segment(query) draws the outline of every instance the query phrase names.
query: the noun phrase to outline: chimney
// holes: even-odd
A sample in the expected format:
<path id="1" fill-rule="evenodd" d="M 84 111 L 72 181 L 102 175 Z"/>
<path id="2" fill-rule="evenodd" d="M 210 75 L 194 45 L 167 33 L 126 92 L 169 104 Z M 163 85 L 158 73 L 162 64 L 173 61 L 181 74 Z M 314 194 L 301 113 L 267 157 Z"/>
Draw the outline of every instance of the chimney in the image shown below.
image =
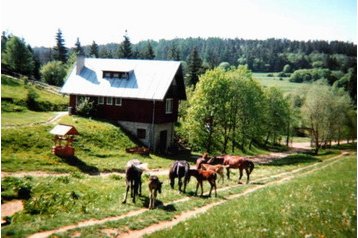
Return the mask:
<path id="1" fill-rule="evenodd" d="M 77 55 L 76 66 L 76 73 L 78 76 L 84 67 L 85 61 L 85 56 L 83 55 Z"/>

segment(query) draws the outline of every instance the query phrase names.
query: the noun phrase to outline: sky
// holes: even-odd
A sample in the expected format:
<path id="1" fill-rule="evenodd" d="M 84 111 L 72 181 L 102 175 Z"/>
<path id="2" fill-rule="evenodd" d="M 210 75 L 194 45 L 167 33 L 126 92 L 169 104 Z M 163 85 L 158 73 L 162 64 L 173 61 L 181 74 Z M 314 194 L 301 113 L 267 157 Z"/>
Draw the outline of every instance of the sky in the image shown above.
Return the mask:
<path id="1" fill-rule="evenodd" d="M 337 40 L 357 43 L 357 0 L 175 0 L 34 0 L 0 0 L 1 18 L 1 31 L 24 38 L 25 42 L 33 47 L 53 47 L 56 43 L 55 37 L 58 29 L 61 29 L 67 47 L 73 47 L 78 37 L 82 45 L 90 45 L 94 40 L 97 44 L 116 43 L 122 42 L 126 29 L 132 43 L 150 39 L 155 40 L 194 37 L 212 37 L 254 39 L 283 38 L 293 40 Z"/>

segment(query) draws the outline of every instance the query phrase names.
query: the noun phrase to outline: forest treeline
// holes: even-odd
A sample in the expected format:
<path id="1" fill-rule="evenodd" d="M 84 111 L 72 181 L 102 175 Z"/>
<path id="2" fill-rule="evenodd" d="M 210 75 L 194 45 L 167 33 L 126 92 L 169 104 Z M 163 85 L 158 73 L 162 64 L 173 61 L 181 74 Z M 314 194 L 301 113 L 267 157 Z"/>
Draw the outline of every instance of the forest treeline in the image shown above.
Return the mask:
<path id="1" fill-rule="evenodd" d="M 349 92 L 352 99 L 356 102 L 357 45 L 351 42 L 315 40 L 311 41 L 300 41 L 284 39 L 249 40 L 241 39 L 226 39 L 215 37 L 205 38 L 178 38 L 170 40 L 163 40 L 156 41 L 152 40 L 142 41 L 135 44 L 131 43 L 130 38 L 127 33 L 116 43 L 100 45 L 93 41 L 91 45 L 82 46 L 79 37 L 74 45 L 68 46 L 59 28 L 54 41 L 54 46 L 50 48 L 42 47 L 33 48 L 25 43 L 25 39 L 19 39 L 15 36 L 3 32 L 1 41 L 2 47 L 2 68 L 15 71 L 58 86 L 62 86 L 65 71 L 72 67 L 77 54 L 83 54 L 87 57 L 171 60 L 182 61 L 186 85 L 194 85 L 199 81 L 199 76 L 207 70 L 220 66 L 225 68 L 236 67 L 246 65 L 252 72 L 280 72 L 282 77 L 289 76 L 291 82 L 298 82 L 315 81 L 322 78 L 327 80 L 331 86 L 335 84 Z M 19 45 L 23 45 L 19 51 L 26 52 L 21 54 L 14 52 Z M 50 69 L 57 72 L 55 79 L 52 74 L 47 73 Z M 14 55 L 22 60 L 10 58 Z M 61 69 L 60 61 L 64 65 Z"/>

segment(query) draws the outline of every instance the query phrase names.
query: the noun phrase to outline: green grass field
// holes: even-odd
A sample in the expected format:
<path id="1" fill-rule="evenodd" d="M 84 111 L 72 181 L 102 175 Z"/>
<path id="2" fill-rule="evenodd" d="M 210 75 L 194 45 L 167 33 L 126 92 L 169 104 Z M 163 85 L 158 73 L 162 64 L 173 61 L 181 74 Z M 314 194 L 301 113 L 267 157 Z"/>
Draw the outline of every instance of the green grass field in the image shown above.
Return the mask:
<path id="1" fill-rule="evenodd" d="M 289 77 L 283 77 L 281 81 L 280 79 L 281 78 L 276 76 L 272 77 L 268 77 L 267 74 L 269 73 L 253 73 L 253 78 L 258 82 L 264 87 L 275 87 L 281 90 L 285 95 L 291 93 L 298 91 L 310 84 L 308 83 L 293 83 L 288 81 Z"/>
<path id="2" fill-rule="evenodd" d="M 208 212 L 195 218 L 182 223 L 169 230 L 158 232 L 147 237 L 355 237 L 357 230 L 357 209 L 356 205 L 357 181 L 356 167 L 357 161 L 355 156 L 348 156 L 336 163 L 315 172 L 295 179 L 286 183 L 267 187 L 244 197 L 230 201 L 214 208 Z"/>
<path id="3" fill-rule="evenodd" d="M 41 89 L 34 85 L 30 84 L 25 84 L 24 80 L 5 75 L 1 75 L 1 88 L 2 108 L 2 112 L 11 112 L 26 111 L 26 99 L 29 91 L 32 90 L 38 95 L 38 99 L 37 99 L 40 104 L 47 105 L 48 108 L 61 109 L 66 109 L 68 104 L 68 96 L 63 96 L 49 92 L 45 90 Z"/>
<path id="4" fill-rule="evenodd" d="M 347 232 L 354 232 L 355 218 L 354 214 L 355 204 L 356 160 L 354 155 L 345 157 L 336 165 L 337 169 L 327 169 L 297 178 L 282 185 L 269 186 L 250 195 L 231 201 L 227 201 L 227 205 L 223 205 L 208 212 L 212 227 L 213 237 L 221 237 L 220 234 L 237 234 L 238 225 L 242 231 L 242 225 L 251 231 L 245 234 L 253 233 L 252 237 L 256 237 L 262 231 L 269 230 L 272 237 L 277 229 L 285 229 L 285 222 L 298 222 L 290 225 L 294 232 L 302 223 L 297 220 L 289 220 L 302 216 L 302 222 L 310 218 L 309 214 L 312 207 L 323 212 L 321 218 L 330 219 L 336 223 L 329 224 L 331 230 L 334 226 L 339 235 L 342 228 L 336 221 L 344 211 L 351 222 Z M 31 198 L 25 202 L 25 210 L 13 216 L 11 225 L 2 227 L 2 234 L 6 237 L 24 237 L 35 232 L 54 229 L 62 226 L 74 224 L 89 219 L 102 219 L 109 217 L 122 215 L 132 211 L 138 210 L 148 205 L 147 174 L 143 178 L 143 195 L 134 205 L 129 199 L 125 205 L 121 203 L 125 190 L 125 181 L 121 176 L 113 175 L 104 177 L 98 176 L 90 176 L 76 172 L 69 176 L 47 177 L 2 178 L 2 197 L 16 196 L 20 187 L 31 189 Z M 56 237 L 70 237 L 80 232 L 81 237 L 104 237 L 103 231 L 109 229 L 122 231 L 141 229 L 161 221 L 171 220 L 178 215 L 218 201 L 225 201 L 225 197 L 243 192 L 250 188 L 263 186 L 280 178 L 270 176 L 296 170 L 311 164 L 318 168 L 325 164 L 328 158 L 332 158 L 335 154 L 329 156 L 308 159 L 308 156 L 296 157 L 296 163 L 284 163 L 278 166 L 274 165 L 257 165 L 252 175 L 252 185 L 236 185 L 237 172 L 233 175 L 235 179 L 230 181 L 226 180 L 224 184 L 218 183 L 218 188 L 228 188 L 218 192 L 218 197 L 207 198 L 193 197 L 196 183 L 194 179 L 189 183 L 186 194 L 180 194 L 175 190 L 170 189 L 167 176 L 159 176 L 164 183 L 163 191 L 158 198 L 165 206 L 159 209 L 144 211 L 136 216 L 68 231 L 56 235 Z M 197 229 L 208 222 L 207 217 L 191 220 L 178 226 L 173 233 L 167 234 L 177 237 L 202 237 L 207 230 Z M 215 232 L 222 224 L 224 229 L 231 229 L 225 233 Z M 209 191 L 209 186 L 205 182 L 204 195 Z M 332 199 L 333 195 L 339 199 L 339 205 Z M 311 228 L 303 231 L 312 233 L 315 229 Z M 188 224 L 193 224 L 193 229 L 188 228 Z M 329 211 L 330 217 L 323 216 Z M 176 201 L 187 198 L 188 199 L 180 202 Z M 343 172 L 347 176 L 341 176 Z"/>

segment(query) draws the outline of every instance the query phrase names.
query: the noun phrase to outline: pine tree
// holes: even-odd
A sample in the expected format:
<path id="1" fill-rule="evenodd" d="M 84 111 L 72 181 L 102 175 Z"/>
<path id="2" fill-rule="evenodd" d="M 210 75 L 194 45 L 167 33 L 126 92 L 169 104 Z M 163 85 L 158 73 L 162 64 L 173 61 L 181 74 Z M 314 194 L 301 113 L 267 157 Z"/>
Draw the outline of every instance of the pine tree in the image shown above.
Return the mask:
<path id="1" fill-rule="evenodd" d="M 154 59 L 155 57 L 154 51 L 152 47 L 152 46 L 148 40 L 148 42 L 146 48 L 144 49 L 143 58 L 146 59 Z"/>
<path id="2" fill-rule="evenodd" d="M 97 58 L 99 57 L 99 53 L 98 46 L 95 41 L 93 41 L 91 46 L 90 47 L 90 56 L 93 57 Z"/>
<path id="3" fill-rule="evenodd" d="M 167 57 L 169 60 L 173 60 L 178 61 L 180 60 L 179 50 L 176 48 L 175 44 L 172 44 L 168 51 L 168 53 Z"/>
<path id="4" fill-rule="evenodd" d="M 194 87 L 199 80 L 199 76 L 202 72 L 203 71 L 202 64 L 202 60 L 199 56 L 198 52 L 196 48 L 194 48 L 188 57 L 187 64 L 188 62 L 188 75 L 189 73 L 188 84 L 190 85 L 194 85 Z"/>
<path id="5" fill-rule="evenodd" d="M 118 57 L 121 58 L 129 59 L 132 58 L 133 54 L 132 49 L 132 45 L 126 31 L 124 36 L 124 40 L 120 45 L 118 49 Z"/>
<path id="6" fill-rule="evenodd" d="M 85 55 L 84 52 L 84 50 L 82 46 L 81 45 L 79 38 L 77 36 L 77 40 L 75 44 L 75 51 L 76 55 Z"/>
<path id="7" fill-rule="evenodd" d="M 58 31 L 56 35 L 56 45 L 54 48 L 54 54 L 53 56 L 55 60 L 58 60 L 64 63 L 68 62 L 67 61 L 67 53 L 68 51 L 66 47 L 65 46 L 65 42 L 62 35 L 62 32 L 59 28 Z"/>

